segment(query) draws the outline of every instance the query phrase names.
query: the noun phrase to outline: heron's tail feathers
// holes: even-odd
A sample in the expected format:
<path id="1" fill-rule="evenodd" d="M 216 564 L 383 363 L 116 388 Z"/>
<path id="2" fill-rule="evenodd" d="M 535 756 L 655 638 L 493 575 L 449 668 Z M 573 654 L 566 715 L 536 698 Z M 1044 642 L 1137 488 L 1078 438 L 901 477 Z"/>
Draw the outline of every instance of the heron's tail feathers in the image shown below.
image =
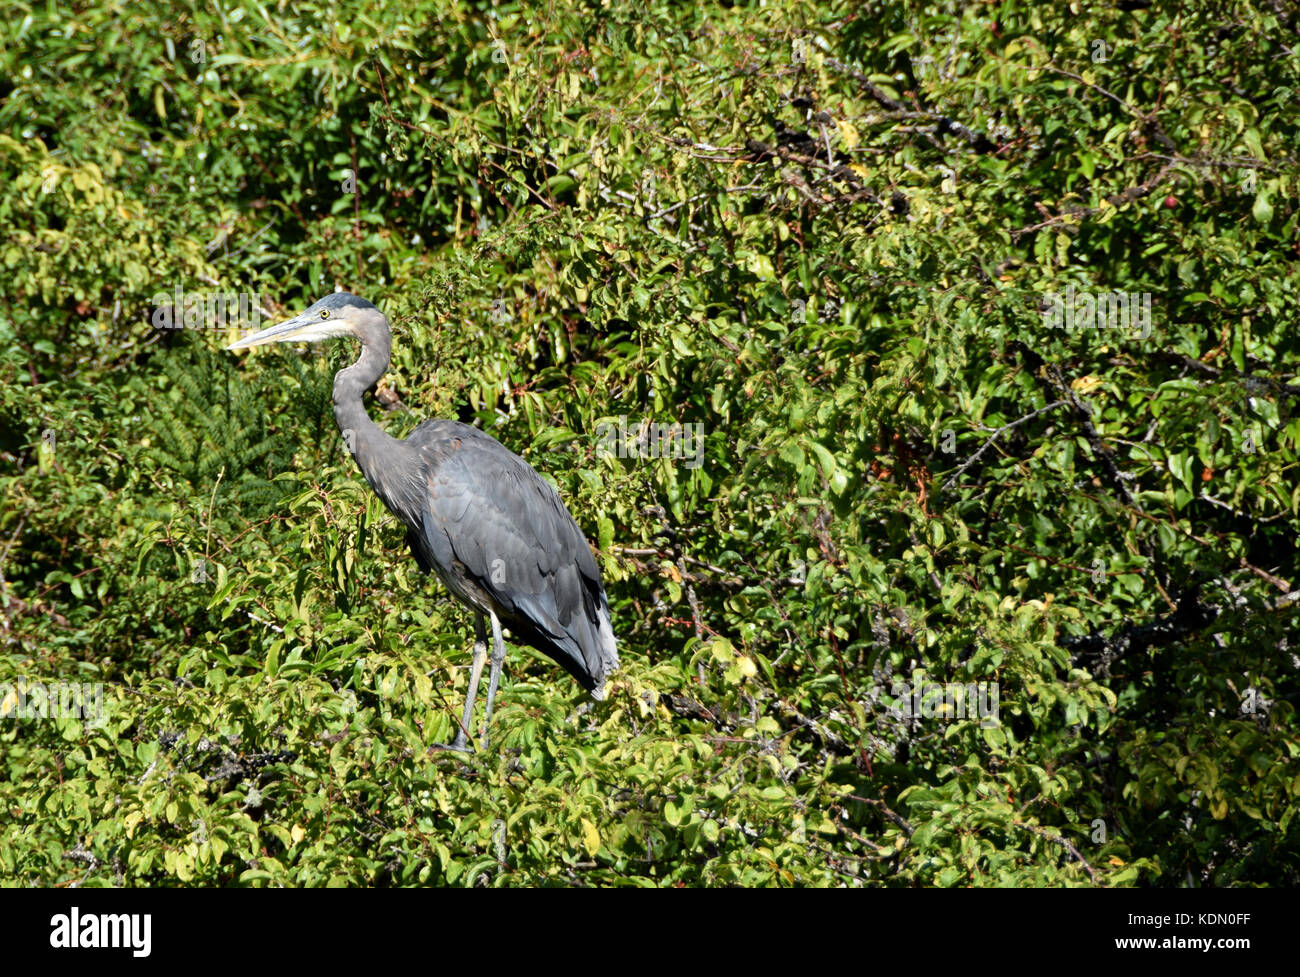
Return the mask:
<path id="1" fill-rule="evenodd" d="M 579 581 L 577 571 L 573 570 L 573 578 L 582 588 L 575 597 L 576 607 L 567 621 L 560 620 L 552 597 L 537 595 L 515 596 L 512 609 L 515 613 L 504 615 L 503 620 L 516 636 L 549 656 L 562 666 L 597 700 L 604 699 L 606 678 L 618 668 L 619 660 L 606 597 L 598 582 Z"/>
<path id="2" fill-rule="evenodd" d="M 603 600 L 597 611 L 597 650 L 600 667 L 595 679 L 595 683 L 590 692 L 593 698 L 599 701 L 605 698 L 605 682 L 609 675 L 618 669 L 619 663 L 616 641 L 613 633 L 607 604 Z"/>

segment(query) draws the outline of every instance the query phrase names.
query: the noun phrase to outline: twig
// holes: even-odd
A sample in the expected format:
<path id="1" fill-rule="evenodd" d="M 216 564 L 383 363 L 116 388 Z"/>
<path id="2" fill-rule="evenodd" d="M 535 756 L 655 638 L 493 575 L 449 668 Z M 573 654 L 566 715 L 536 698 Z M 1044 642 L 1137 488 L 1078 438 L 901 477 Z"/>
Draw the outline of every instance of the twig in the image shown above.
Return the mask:
<path id="1" fill-rule="evenodd" d="M 1264 386 L 1277 393 L 1300 398 L 1300 387 L 1286 384 L 1272 378 L 1244 372 L 1228 371 L 1214 367 L 1199 360 L 1170 350 L 1164 350 L 1157 353 L 1160 358 L 1176 363 L 1202 374 L 1218 379 L 1224 377 L 1242 380 L 1248 388 L 1252 385 Z"/>
<path id="2" fill-rule="evenodd" d="M 1106 675 L 1111 665 L 1125 655 L 1172 644 L 1201 631 L 1216 622 L 1229 621 L 1238 625 L 1256 616 L 1293 611 L 1300 603 L 1300 589 L 1281 596 L 1257 609 L 1225 611 L 1219 607 L 1201 602 L 1197 590 L 1182 596 L 1174 612 L 1152 621 L 1121 628 L 1108 637 L 1099 631 L 1084 635 L 1062 637 L 1057 643 L 1071 653 L 1078 664 Z"/>
<path id="3" fill-rule="evenodd" d="M 1065 848 L 1075 859 L 1079 861 L 1087 873 L 1091 881 L 1096 884 L 1098 880 L 1095 871 L 1088 861 L 1070 841 L 1062 836 L 1051 832 L 1039 826 L 1025 823 L 1020 821 L 1011 821 L 1014 826 L 1040 836 Z"/>
<path id="4" fill-rule="evenodd" d="M 1108 196 L 1105 201 L 1115 207 L 1143 198 L 1153 192 L 1155 188 L 1161 184 L 1172 168 L 1172 164 L 1167 164 L 1153 176 L 1144 182 Z M 1056 225 L 1072 218 L 1080 219 L 1099 213 L 1103 209 L 1099 206 L 1075 208 L 1059 214 L 1044 221 L 1015 230 L 1011 232 L 1012 239 L 1017 240 L 1024 235 Z"/>
<path id="5" fill-rule="evenodd" d="M 853 795 L 847 795 L 852 800 L 877 807 L 888 819 L 902 829 L 909 837 L 913 834 L 915 829 L 907 819 L 893 811 L 886 803 L 880 800 Z"/>
<path id="6" fill-rule="evenodd" d="M 824 63 L 828 67 L 849 75 L 878 104 L 889 110 L 897 112 L 905 112 L 909 111 L 907 106 L 889 96 L 858 69 L 832 58 L 825 58 Z M 998 148 L 982 133 L 977 132 L 949 117 L 936 112 L 926 112 L 925 117 L 937 123 L 937 131 L 939 135 L 951 132 L 966 142 L 978 152 L 988 153 Z"/>
<path id="7" fill-rule="evenodd" d="M 1046 406 L 1033 411 L 997 429 L 993 433 L 976 452 L 945 481 L 940 491 L 946 491 L 974 464 L 999 436 L 1042 414 L 1064 405 L 1065 400 L 1058 400 Z"/>

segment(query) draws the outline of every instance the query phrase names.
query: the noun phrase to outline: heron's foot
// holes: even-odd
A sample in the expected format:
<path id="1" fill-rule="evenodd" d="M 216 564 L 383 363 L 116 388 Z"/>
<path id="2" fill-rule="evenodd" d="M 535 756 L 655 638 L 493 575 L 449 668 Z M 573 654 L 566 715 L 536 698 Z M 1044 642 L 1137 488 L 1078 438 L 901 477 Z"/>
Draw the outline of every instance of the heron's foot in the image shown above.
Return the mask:
<path id="1" fill-rule="evenodd" d="M 451 751 L 469 754 L 474 752 L 473 747 L 468 744 L 465 737 L 462 733 L 450 744 L 438 743 L 434 743 L 428 748 L 430 753 L 437 751 Z"/>

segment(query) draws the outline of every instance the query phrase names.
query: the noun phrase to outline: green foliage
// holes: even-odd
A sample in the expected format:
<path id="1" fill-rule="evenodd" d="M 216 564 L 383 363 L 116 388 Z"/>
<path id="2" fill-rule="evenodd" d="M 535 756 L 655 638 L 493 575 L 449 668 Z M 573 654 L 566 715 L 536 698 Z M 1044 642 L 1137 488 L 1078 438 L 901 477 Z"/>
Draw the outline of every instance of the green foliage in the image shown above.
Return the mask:
<path id="1" fill-rule="evenodd" d="M 0 879 L 15 885 L 1294 885 L 1300 871 L 1297 662 L 1287 643 L 1297 604 L 1297 156 L 1295 14 L 1271 6 L 1194 2 L 1132 11 L 964 4 L 593 5 L 541 9 L 481 1 L 88 8 L 19 4 L 0 30 L 5 301 L 0 308 L 0 683 L 91 682 L 105 687 L 103 719 L 0 719 Z M 370 410 L 397 437 L 428 415 L 479 423 L 551 478 L 600 552 L 624 666 L 598 705 L 540 654 L 512 645 L 489 755 L 442 755 L 467 684 L 469 621 L 405 553 L 403 530 L 368 491 L 334 432 L 329 379 L 353 349 L 222 354 L 235 328 L 155 329 L 160 292 L 237 291 L 286 312 L 340 285 L 379 303 L 394 323 L 395 360 Z M 1050 315 L 1074 295 L 1123 297 L 1131 316 L 1100 327 Z M 652 421 L 702 438 L 637 448 Z"/>
<path id="2" fill-rule="evenodd" d="M 150 444 L 143 453 L 161 474 L 168 472 L 188 483 L 188 493 L 210 490 L 215 497 L 221 479 L 229 478 L 230 487 L 224 497 L 226 502 L 272 505 L 281 498 L 268 479 L 292 462 L 292 452 L 277 448 L 279 441 L 266 433 L 265 399 L 251 385 L 243 383 L 220 354 L 200 346 L 191 346 L 189 357 L 158 358 L 158 368 L 165 381 L 149 402 L 148 427 L 156 443 Z M 305 415 L 319 417 L 323 408 L 328 413 L 328 400 L 315 392 L 301 399 Z M 298 361 L 289 361 L 298 367 L 298 380 L 306 376 Z M 219 376 L 220 386 L 212 384 Z"/>

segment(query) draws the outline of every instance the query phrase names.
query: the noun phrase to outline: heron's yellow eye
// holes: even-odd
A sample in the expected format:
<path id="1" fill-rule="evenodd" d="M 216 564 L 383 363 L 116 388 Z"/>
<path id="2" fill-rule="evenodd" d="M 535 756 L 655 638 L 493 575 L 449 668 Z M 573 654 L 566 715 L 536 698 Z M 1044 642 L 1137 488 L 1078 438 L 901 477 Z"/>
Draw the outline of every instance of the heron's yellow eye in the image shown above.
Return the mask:
<path id="1" fill-rule="evenodd" d="M 330 314 L 328 310 L 322 310 L 320 313 L 322 319 L 328 319 Z"/>

